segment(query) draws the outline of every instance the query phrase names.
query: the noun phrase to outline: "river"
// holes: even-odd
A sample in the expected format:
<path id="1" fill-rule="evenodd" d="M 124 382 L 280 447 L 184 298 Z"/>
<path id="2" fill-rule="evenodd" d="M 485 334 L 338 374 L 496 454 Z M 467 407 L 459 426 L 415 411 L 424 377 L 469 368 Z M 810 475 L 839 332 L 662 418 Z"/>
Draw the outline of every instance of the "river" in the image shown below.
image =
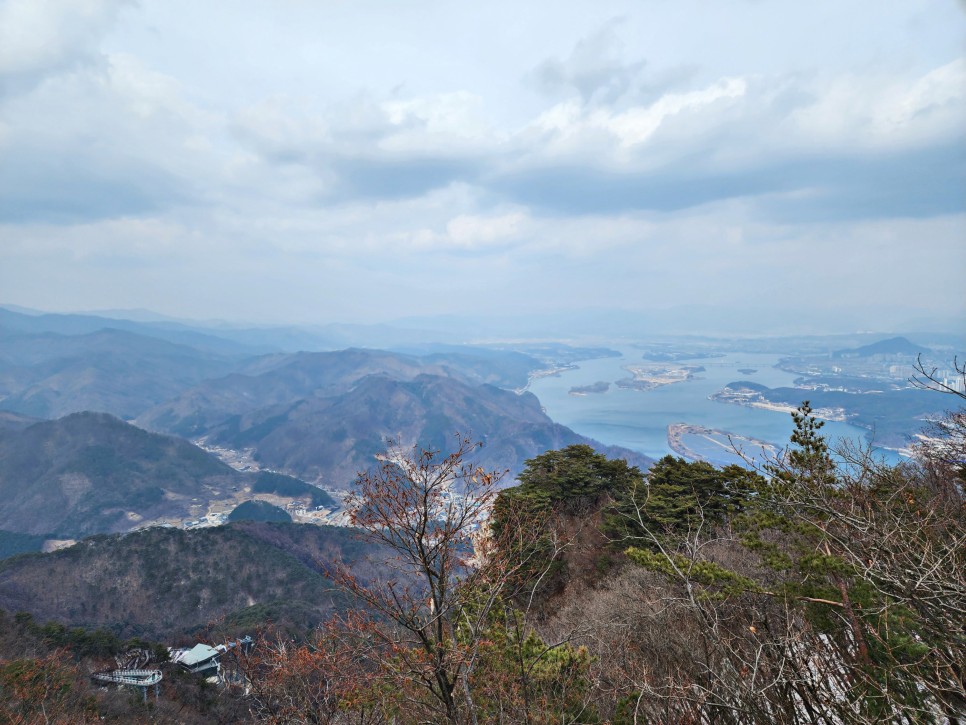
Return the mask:
<path id="1" fill-rule="evenodd" d="M 656 458 L 672 453 L 667 440 L 667 426 L 671 423 L 686 423 L 716 429 L 763 440 L 781 447 L 787 444 L 794 425 L 789 414 L 712 401 L 708 397 L 732 381 L 749 380 L 771 387 L 792 386 L 796 376 L 773 367 L 779 359 L 778 355 L 754 353 L 732 353 L 719 358 L 682 361 L 681 365 L 699 365 L 707 368 L 693 379 L 644 392 L 615 387 L 614 381 L 632 376 L 622 366 L 648 364 L 642 358 L 642 350 L 613 347 L 624 356 L 580 362 L 578 369 L 563 371 L 559 376 L 538 378 L 532 382 L 530 389 L 539 399 L 550 417 L 580 433 L 606 444 L 622 446 Z M 842 422 L 826 422 L 823 431 L 830 442 L 843 437 L 865 442 L 865 430 Z M 607 381 L 612 384 L 606 393 L 575 396 L 568 393 L 572 387 L 592 384 L 598 381 Z M 752 375 L 739 372 L 742 368 L 756 369 Z M 896 460 L 896 455 L 887 451 L 883 454 L 890 460 Z M 802 390 L 803 401 L 809 392 Z"/>

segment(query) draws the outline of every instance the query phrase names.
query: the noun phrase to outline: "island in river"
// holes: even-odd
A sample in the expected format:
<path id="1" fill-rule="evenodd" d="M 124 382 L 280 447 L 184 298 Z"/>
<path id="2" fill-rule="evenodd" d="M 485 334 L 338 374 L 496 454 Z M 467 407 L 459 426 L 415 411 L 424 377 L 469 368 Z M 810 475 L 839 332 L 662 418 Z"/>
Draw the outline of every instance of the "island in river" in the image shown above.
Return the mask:
<path id="1" fill-rule="evenodd" d="M 749 459 L 769 459 L 773 460 L 779 456 L 781 450 L 771 443 L 747 436 L 685 423 L 674 423 L 667 426 L 667 439 L 670 448 L 679 455 L 695 461 L 703 461 L 717 465 L 723 465 L 737 463 L 747 463 Z"/>
<path id="2" fill-rule="evenodd" d="M 575 386 L 570 388 L 569 394 L 575 396 L 584 396 L 590 394 L 599 394 L 606 393 L 611 385 L 607 382 L 603 381 L 599 381 L 589 385 Z"/>
<path id="3" fill-rule="evenodd" d="M 683 382 L 694 379 L 696 373 L 705 371 L 704 366 L 677 366 L 673 367 L 661 366 L 641 366 L 629 365 L 622 368 L 632 374 L 633 378 L 626 378 L 616 381 L 615 385 L 621 388 L 642 391 L 652 390 L 667 385 Z"/>

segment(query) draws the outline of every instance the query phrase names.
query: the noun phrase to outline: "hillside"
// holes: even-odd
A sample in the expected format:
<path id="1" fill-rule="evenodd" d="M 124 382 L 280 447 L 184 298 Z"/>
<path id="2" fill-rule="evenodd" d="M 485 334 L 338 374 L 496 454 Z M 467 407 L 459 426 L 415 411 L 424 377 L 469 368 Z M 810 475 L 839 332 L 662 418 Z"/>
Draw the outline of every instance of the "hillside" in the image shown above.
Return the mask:
<path id="1" fill-rule="evenodd" d="M 0 304 L 0 327 L 9 331 L 29 335 L 52 333 L 59 336 L 81 336 L 107 329 L 118 330 L 183 346 L 188 346 L 202 352 L 219 356 L 242 358 L 283 350 L 269 341 L 254 339 L 250 344 L 232 337 L 233 330 L 200 325 L 169 319 L 144 310 L 140 316 L 134 311 L 118 311 L 114 313 L 91 314 L 75 313 L 43 313 L 35 310 L 31 315 Z"/>
<path id="2" fill-rule="evenodd" d="M 245 501 L 230 512 L 227 518 L 228 523 L 245 521 L 260 522 L 292 522 L 291 516 L 283 509 L 263 501 Z"/>
<path id="3" fill-rule="evenodd" d="M 345 603 L 320 573 L 320 563 L 343 558 L 362 577 L 373 570 L 362 558 L 373 549 L 357 540 L 352 530 L 343 528 L 248 522 L 188 532 L 175 529 L 156 528 L 125 535 L 97 536 L 52 554 L 35 554 L 0 562 L 0 609 L 29 612 L 39 620 L 54 620 L 73 626 L 106 626 L 121 635 L 163 638 L 213 623 L 230 614 L 235 621 L 254 628 L 261 613 L 272 612 L 277 623 L 289 616 L 301 618 L 299 624 L 308 628 Z"/>
<path id="4" fill-rule="evenodd" d="M 540 365 L 536 359 L 513 351 L 437 352 L 423 357 L 372 350 L 351 349 L 337 352 L 270 356 L 251 362 L 244 371 L 203 383 L 136 419 L 145 428 L 194 438 L 203 437 L 210 443 L 238 450 L 251 448 L 260 465 L 337 487 L 345 487 L 359 470 L 370 466 L 389 437 L 403 443 L 445 448 L 456 431 L 476 435 L 487 444 L 480 457 L 483 465 L 517 472 L 525 459 L 553 447 L 587 440 L 548 418 L 532 394 L 517 395 L 504 389 L 526 381 L 526 373 Z M 646 466 L 649 459 L 629 451 L 613 451 Z"/>
<path id="5" fill-rule="evenodd" d="M 34 424 L 42 421 L 42 419 L 24 415 L 4 410 L 0 410 L 0 432 L 5 431 L 10 431 L 21 430 Z"/>
<path id="6" fill-rule="evenodd" d="M 0 560 L 2 560 L 23 553 L 36 552 L 41 550 L 45 540 L 45 536 L 19 533 L 0 530 Z"/>
<path id="7" fill-rule="evenodd" d="M 247 478 L 187 441 L 147 432 L 104 413 L 76 413 L 58 420 L 41 422 L 23 429 L 0 433 L 0 523 L 0 529 L 29 534 L 53 534 L 71 538 L 92 533 L 128 530 L 140 520 L 166 516 L 187 515 L 193 499 L 206 500 L 220 496 L 225 487 L 245 485 Z"/>

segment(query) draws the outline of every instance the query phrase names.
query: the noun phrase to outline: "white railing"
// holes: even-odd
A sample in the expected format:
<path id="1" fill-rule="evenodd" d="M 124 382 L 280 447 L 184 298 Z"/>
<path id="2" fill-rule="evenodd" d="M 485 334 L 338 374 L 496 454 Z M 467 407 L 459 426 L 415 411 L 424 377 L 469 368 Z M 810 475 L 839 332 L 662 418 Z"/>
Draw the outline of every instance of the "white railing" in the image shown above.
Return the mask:
<path id="1" fill-rule="evenodd" d="M 96 682 L 107 684 L 117 684 L 146 687 L 158 684 L 162 678 L 162 673 L 160 669 L 149 669 L 145 670 L 132 669 L 128 670 L 117 670 L 95 673 L 90 676 Z"/>

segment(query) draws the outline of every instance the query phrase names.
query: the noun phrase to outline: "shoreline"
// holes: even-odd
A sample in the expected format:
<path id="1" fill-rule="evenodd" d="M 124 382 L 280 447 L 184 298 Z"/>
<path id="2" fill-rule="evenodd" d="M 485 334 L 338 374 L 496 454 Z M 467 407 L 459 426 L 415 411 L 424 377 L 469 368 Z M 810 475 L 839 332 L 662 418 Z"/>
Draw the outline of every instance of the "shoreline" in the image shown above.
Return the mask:
<path id="1" fill-rule="evenodd" d="M 685 444 L 682 436 L 689 435 L 700 436 L 724 450 L 737 459 L 744 459 L 741 443 L 755 447 L 770 456 L 775 457 L 780 453 L 780 449 L 775 445 L 759 439 L 722 430 L 709 428 L 698 425 L 682 423 L 672 423 L 667 426 L 667 442 L 672 451 L 681 456 L 696 461 L 702 461 L 714 464 L 715 462 L 700 454 Z M 716 440 L 711 436 L 719 436 L 728 440 L 729 444 Z"/>
<path id="2" fill-rule="evenodd" d="M 513 389 L 513 392 L 520 395 L 528 391 L 534 381 L 546 377 L 560 377 L 560 373 L 579 369 L 578 365 L 571 363 L 566 363 L 560 366 L 547 368 L 534 371 L 528 374 L 528 379 L 526 384 L 519 388 Z"/>
<path id="3" fill-rule="evenodd" d="M 740 392 L 727 387 L 722 390 L 709 396 L 708 399 L 717 402 L 737 405 L 776 412 L 791 414 L 798 410 L 798 406 L 783 402 L 775 402 L 765 399 L 758 391 Z M 845 408 L 817 408 L 812 411 L 813 416 L 824 421 L 848 423 L 848 416 Z"/>

